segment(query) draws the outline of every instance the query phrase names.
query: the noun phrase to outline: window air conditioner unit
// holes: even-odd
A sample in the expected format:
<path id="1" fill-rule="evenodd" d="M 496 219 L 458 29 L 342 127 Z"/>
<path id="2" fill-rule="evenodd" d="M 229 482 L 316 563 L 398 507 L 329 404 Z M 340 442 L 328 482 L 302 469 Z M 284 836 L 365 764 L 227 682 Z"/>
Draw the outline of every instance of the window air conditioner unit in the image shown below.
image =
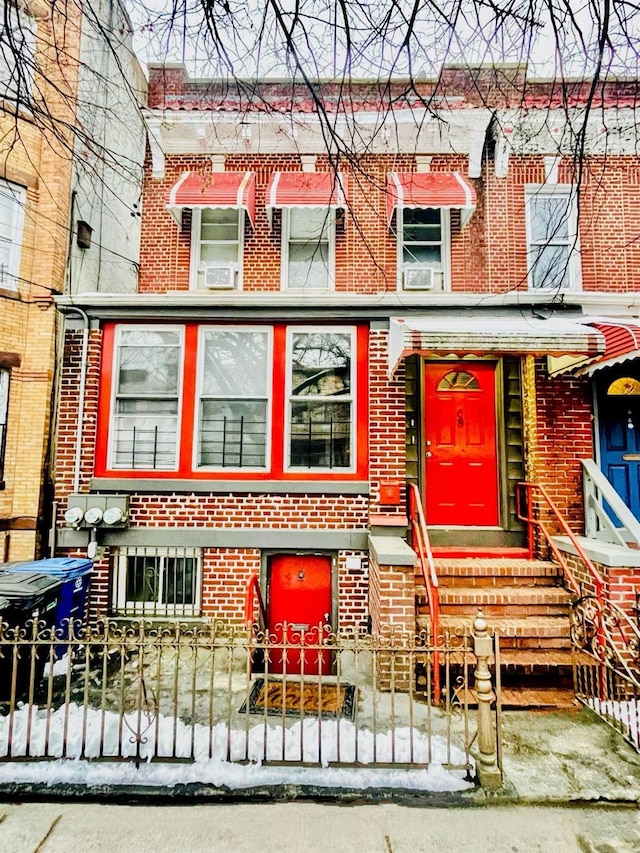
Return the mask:
<path id="1" fill-rule="evenodd" d="M 433 289 L 435 285 L 436 275 L 439 271 L 430 266 L 422 266 L 412 265 L 404 268 L 404 289 L 429 290 Z"/>
<path id="2" fill-rule="evenodd" d="M 205 264 L 200 267 L 203 274 L 204 286 L 209 289 L 231 289 L 235 288 L 236 264 Z"/>

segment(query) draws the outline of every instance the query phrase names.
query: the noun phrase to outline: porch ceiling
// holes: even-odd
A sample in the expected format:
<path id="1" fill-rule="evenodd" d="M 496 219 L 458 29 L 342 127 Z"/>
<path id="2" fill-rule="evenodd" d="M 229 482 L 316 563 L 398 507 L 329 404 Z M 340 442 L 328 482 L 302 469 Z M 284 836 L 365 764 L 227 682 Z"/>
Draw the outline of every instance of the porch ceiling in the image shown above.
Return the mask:
<path id="1" fill-rule="evenodd" d="M 412 354 L 431 356 L 458 355 L 512 354 L 597 356 L 605 351 L 605 338 L 602 332 L 594 326 L 556 318 L 542 319 L 531 317 L 526 318 L 520 315 L 509 317 L 502 316 L 474 315 L 466 317 L 443 315 L 420 317 L 390 318 L 388 361 L 389 377 L 393 376 L 402 360 Z"/>

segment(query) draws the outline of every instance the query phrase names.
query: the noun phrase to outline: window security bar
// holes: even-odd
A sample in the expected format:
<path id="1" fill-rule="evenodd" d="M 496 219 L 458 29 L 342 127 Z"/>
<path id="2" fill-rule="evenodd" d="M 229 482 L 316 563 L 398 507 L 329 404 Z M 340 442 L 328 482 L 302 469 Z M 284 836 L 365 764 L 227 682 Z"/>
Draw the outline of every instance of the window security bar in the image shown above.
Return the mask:
<path id="1" fill-rule="evenodd" d="M 350 467 L 350 421 L 331 418 L 326 420 L 309 420 L 305 422 L 291 424 L 291 466 L 312 468 L 316 467 L 339 468 Z"/>

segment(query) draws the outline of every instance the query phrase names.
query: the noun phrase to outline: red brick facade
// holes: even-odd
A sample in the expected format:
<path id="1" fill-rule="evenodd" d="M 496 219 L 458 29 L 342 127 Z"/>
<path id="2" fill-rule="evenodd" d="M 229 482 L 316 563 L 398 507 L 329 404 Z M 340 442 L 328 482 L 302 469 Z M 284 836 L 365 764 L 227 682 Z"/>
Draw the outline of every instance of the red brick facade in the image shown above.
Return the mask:
<path id="1" fill-rule="evenodd" d="M 176 542 L 202 549 L 201 614 L 239 622 L 243 616 L 246 584 L 255 572 L 267 583 L 268 556 L 276 552 L 333 554 L 336 627 L 395 621 L 390 601 L 393 567 L 376 566 L 370 579 L 367 542 L 371 514 L 402 522 L 406 514 L 407 393 L 403 363 L 392 378 L 388 377 L 389 317 L 442 311 L 443 330 L 449 319 L 487 310 L 510 310 L 515 318 L 533 317 L 540 301 L 548 314 L 584 320 L 580 298 L 566 299 L 556 292 L 532 294 L 529 288 L 525 188 L 545 184 L 548 152 L 511 153 L 506 176 L 497 176 L 491 145 L 484 146 L 479 177 L 466 177 L 478 197 L 476 208 L 465 228 L 458 208 L 451 211 L 450 290 L 418 296 L 397 290 L 397 239 L 387 220 L 385 187 L 388 172 L 413 172 L 422 165 L 412 152 L 364 154 L 338 165 L 345 176 L 349 205 L 335 238 L 335 290 L 325 296 L 281 294 L 281 216 L 277 210 L 270 230 L 265 208 L 265 189 L 275 171 L 301 171 L 300 154 L 283 146 L 283 154 L 229 152 L 223 165 L 227 171 L 256 173 L 255 227 L 245 226 L 242 292 L 226 298 L 204 293 L 190 303 L 191 213 L 186 209 L 179 228 L 166 210 L 168 192 L 184 171 L 208 172 L 212 167 L 209 153 L 165 154 L 163 177 L 157 177 L 157 152 L 148 158 L 143 194 L 139 300 L 129 315 L 132 302 L 86 305 L 94 320 L 86 377 L 79 493 L 124 493 L 130 497 L 126 532 L 99 531 L 108 550 L 94 584 L 94 602 L 100 612 L 109 609 L 109 554 L 115 547 L 168 545 L 173 530 Z M 358 441 L 368 449 L 363 470 L 298 478 L 299 488 L 259 486 L 273 476 L 269 471 L 255 475 L 256 485 L 243 488 L 224 472 L 188 477 L 142 470 L 126 474 L 113 469 L 97 470 L 95 461 L 108 440 L 113 365 L 109 357 L 101 360 L 101 329 L 132 321 L 152 329 L 155 324 L 281 324 L 318 327 L 348 325 L 368 332 L 368 357 L 359 375 L 366 383 L 366 412 L 358 412 Z M 578 177 L 572 156 L 561 157 L 558 184 L 582 183 L 579 201 L 579 240 L 582 292 L 621 294 L 640 290 L 640 159 L 626 154 L 586 156 Z M 594 458 L 593 405 L 589 378 L 549 377 L 545 352 L 536 352 L 535 395 L 534 446 L 522 449 L 527 425 L 514 427 L 515 438 L 497 441 L 504 459 L 512 452 L 536 452 L 535 473 L 577 533 L 584 523 L 580 459 Z M 57 454 L 57 492 L 60 526 L 74 479 L 81 345 L 81 332 L 67 332 L 61 390 Z M 434 152 L 428 165 L 431 171 L 468 173 L 470 155 Z M 172 68 L 164 76 L 167 96 L 195 98 L 203 91 Z M 418 354 L 422 358 L 523 356 L 522 351 L 503 353 L 495 349 L 455 352 L 450 348 Z M 387 505 L 380 502 L 380 481 L 400 484 L 400 500 Z M 161 72 L 152 69 L 150 107 L 161 107 Z M 498 429 L 504 432 L 510 415 L 501 392 L 498 396 Z M 328 171 L 334 166 L 325 155 L 316 157 L 315 170 Z M 63 534 L 60 550 L 71 547 L 80 532 Z M 171 109 L 167 118 L 180 124 L 180 109 Z M 257 299 L 265 292 L 275 297 L 270 305 Z M 455 109 L 477 108 L 468 90 L 469 102 Z M 513 494 L 502 497 L 503 516 Z M 246 540 L 240 543 L 231 535 L 239 531 Z M 107 434 L 97 428 L 101 417 Z M 489 300 L 503 294 L 503 303 Z"/>

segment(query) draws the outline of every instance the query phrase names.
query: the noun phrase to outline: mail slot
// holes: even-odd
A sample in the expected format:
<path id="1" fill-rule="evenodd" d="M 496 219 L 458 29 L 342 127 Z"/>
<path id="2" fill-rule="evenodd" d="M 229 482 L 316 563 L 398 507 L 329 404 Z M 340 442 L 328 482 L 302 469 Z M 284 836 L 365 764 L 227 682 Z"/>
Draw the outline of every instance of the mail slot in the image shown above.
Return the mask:
<path id="1" fill-rule="evenodd" d="M 640 454 L 623 454 L 623 457 L 622 457 L 624 461 L 640 461 Z"/>

